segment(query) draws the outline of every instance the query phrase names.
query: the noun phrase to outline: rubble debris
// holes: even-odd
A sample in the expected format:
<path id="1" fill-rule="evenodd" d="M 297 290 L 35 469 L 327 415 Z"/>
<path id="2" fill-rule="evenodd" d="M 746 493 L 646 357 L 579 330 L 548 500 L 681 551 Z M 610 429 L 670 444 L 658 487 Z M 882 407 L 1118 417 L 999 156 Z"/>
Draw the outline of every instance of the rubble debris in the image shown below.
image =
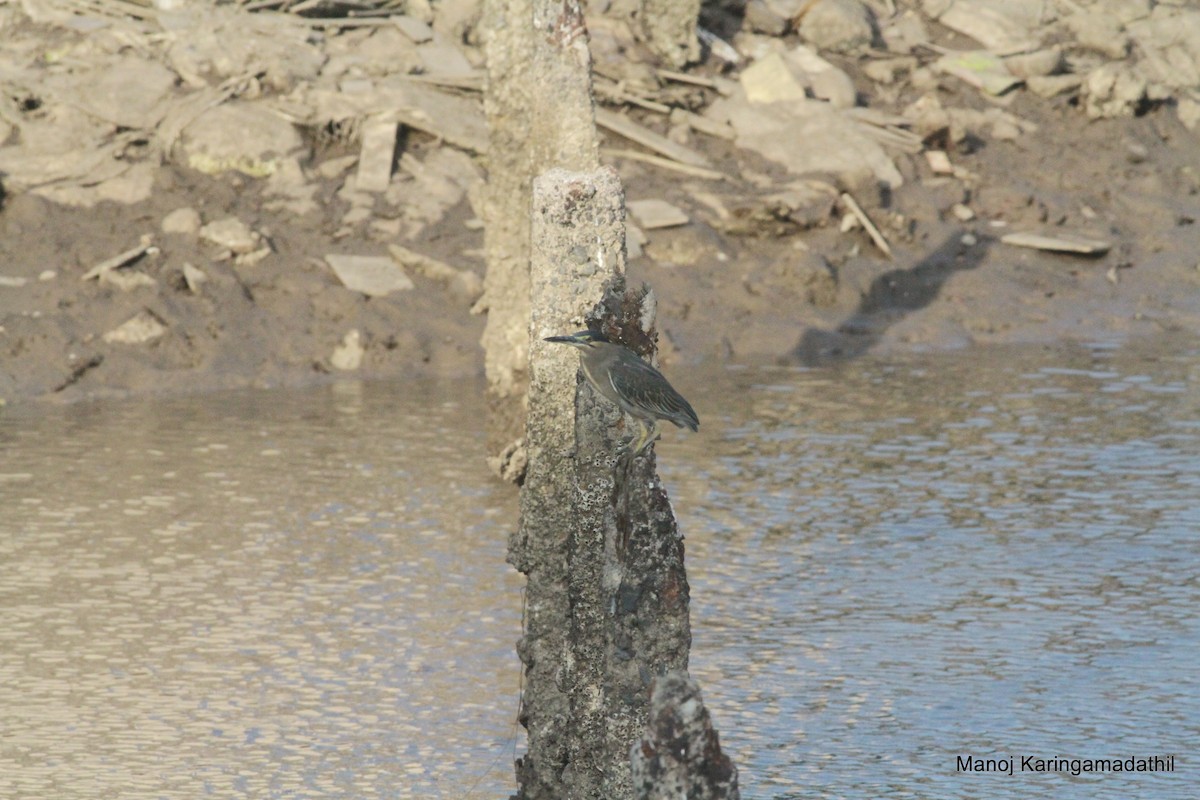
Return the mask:
<path id="1" fill-rule="evenodd" d="M 994 54 L 1002 55 L 1033 50 L 1040 45 L 1039 32 L 1044 22 L 1042 18 L 1045 4 L 1039 0 L 1007 0 L 1001 3 L 990 0 L 953 0 L 949 4 L 939 3 L 946 8 L 938 13 L 931 9 L 932 3 L 925 3 L 925 8 L 941 24 L 977 41 Z"/>
<path id="2" fill-rule="evenodd" d="M 386 256 L 373 256 L 328 254 L 323 257 L 345 287 L 371 297 L 383 297 L 394 292 L 411 290 L 414 286 L 412 280 L 394 260 Z"/>
<path id="3" fill-rule="evenodd" d="M 252 253 L 257 250 L 262 242 L 262 236 L 236 217 L 227 217 L 204 225 L 198 232 L 200 238 L 227 250 L 236 255 L 243 255 Z"/>
<path id="4" fill-rule="evenodd" d="M 207 274 L 190 263 L 185 262 L 182 268 L 182 273 L 186 285 L 190 292 L 194 294 L 199 294 L 201 290 L 201 285 L 208 280 Z"/>
<path id="5" fill-rule="evenodd" d="M 330 357 L 330 364 L 336 369 L 343 371 L 357 371 L 361 366 L 365 353 L 365 349 L 361 342 L 361 335 L 357 329 L 353 329 L 346 333 L 341 344 L 334 349 Z"/>
<path id="6" fill-rule="evenodd" d="M 851 53 L 870 46 L 875 38 L 875 22 L 869 8 L 859 0 L 818 0 L 813 3 L 807 3 L 802 11 L 797 30 L 803 40 L 820 50 L 841 53 Z"/>
<path id="7" fill-rule="evenodd" d="M 695 167 L 710 168 L 711 164 L 708 159 L 696 151 L 674 142 L 624 116 L 603 108 L 596 108 L 596 121 L 599 126 L 633 141 L 670 159 Z"/>
<path id="8" fill-rule="evenodd" d="M 1057 252 L 1095 256 L 1102 255 L 1111 248 L 1111 243 L 1104 240 L 1069 234 L 1058 234 L 1051 236 L 1025 232 L 1014 232 L 1001 237 L 1001 242 L 1014 246 Z"/>
<path id="9" fill-rule="evenodd" d="M 362 140 L 355 186 L 358 191 L 379 193 L 386 191 L 390 183 L 395 154 L 398 125 L 395 121 L 380 120 L 364 123 L 362 130 Z"/>
<path id="10" fill-rule="evenodd" d="M 108 343 L 133 344 L 142 344 L 159 338 L 167 332 L 167 328 L 155 315 L 148 311 L 142 311 L 119 326 L 105 333 L 101 338 Z"/>
<path id="11" fill-rule="evenodd" d="M 232 101 L 208 110 L 182 129 L 179 145 L 182 160 L 191 168 L 212 175 L 235 170 L 251 177 L 264 178 L 275 172 L 280 158 L 299 153 L 302 147 L 301 137 L 292 124 L 261 105 L 240 101 Z"/>
<path id="12" fill-rule="evenodd" d="M 676 206 L 662 199 L 628 200 L 626 206 L 631 214 L 635 217 L 643 230 L 652 230 L 686 225 L 690 221 L 688 215 Z"/>
<path id="13" fill-rule="evenodd" d="M 878 229 L 856 201 L 849 193 L 842 193 L 839 197 L 850 212 L 862 225 L 874 243 L 889 259 L 893 258 L 891 247 Z"/>
<path id="14" fill-rule="evenodd" d="M 188 207 L 182 207 L 171 212 L 162 218 L 160 228 L 164 234 L 179 234 L 193 236 L 197 235 L 202 224 L 201 216 L 195 209 Z"/>
<path id="15" fill-rule="evenodd" d="M 1021 79 L 1011 73 L 1003 60 L 993 53 L 986 51 L 970 51 L 944 55 L 936 63 L 937 69 L 942 73 L 956 77 L 974 87 L 996 96 L 1003 94 L 1021 83 Z"/>
<path id="16" fill-rule="evenodd" d="M 1106 117 L 1133 116 L 1146 103 L 1148 84 L 1144 77 L 1126 65 L 1119 63 L 1106 63 L 1089 73 L 1082 87 L 1087 117 L 1094 119 Z"/>
<path id="17" fill-rule="evenodd" d="M 100 262 L 87 271 L 81 276 L 81 280 L 88 280 L 97 279 L 109 272 L 127 265 L 148 254 L 157 254 L 158 248 L 153 245 L 153 237 L 146 233 L 141 238 L 138 245 Z"/>
<path id="18" fill-rule="evenodd" d="M 388 249 L 394 262 L 413 274 L 418 275 L 442 285 L 462 299 L 468 305 L 472 305 L 483 295 L 483 279 L 471 269 L 459 269 L 432 257 L 418 253 L 401 245 L 391 244 Z"/>

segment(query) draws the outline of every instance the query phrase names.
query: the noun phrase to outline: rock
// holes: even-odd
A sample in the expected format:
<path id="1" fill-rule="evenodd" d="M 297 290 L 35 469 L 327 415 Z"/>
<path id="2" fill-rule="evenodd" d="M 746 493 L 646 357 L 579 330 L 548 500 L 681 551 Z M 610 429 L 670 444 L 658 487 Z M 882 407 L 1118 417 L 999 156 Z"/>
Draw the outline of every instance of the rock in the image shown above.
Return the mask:
<path id="1" fill-rule="evenodd" d="M 720 99 L 709 108 L 710 115 L 726 116 L 737 133 L 737 145 L 781 164 L 795 175 L 829 172 L 845 176 L 861 176 L 865 171 L 887 186 L 898 188 L 904 181 L 891 159 L 861 125 L 824 102 L 807 100 L 761 105 L 750 104 L 743 96 Z M 803 142 L 805 147 L 797 147 L 796 142 Z"/>
<path id="2" fill-rule="evenodd" d="M 469 306 L 474 304 L 483 294 L 483 279 L 470 269 L 459 269 L 429 256 L 421 254 L 399 245 L 391 244 L 388 249 L 393 260 L 407 271 L 440 284 L 464 301 Z"/>
<path id="3" fill-rule="evenodd" d="M 1178 99 L 1176 109 L 1177 116 L 1182 124 L 1189 130 L 1195 131 L 1200 123 L 1200 101 L 1188 96 L 1183 96 Z"/>
<path id="4" fill-rule="evenodd" d="M 262 241 L 262 237 L 242 221 L 234 217 L 229 217 L 207 224 L 200 228 L 199 235 L 202 239 L 226 249 L 237 255 L 247 254 L 256 250 Z"/>
<path id="5" fill-rule="evenodd" d="M 263 178 L 275 173 L 280 158 L 298 154 L 304 146 L 301 137 L 292 124 L 258 104 L 235 100 L 212 109 L 184 128 L 180 140 L 180 147 L 184 163 L 196 170 L 212 175 L 235 170 L 252 177 Z"/>
<path id="6" fill-rule="evenodd" d="M 386 191 L 391 181 L 392 168 L 395 160 L 398 123 L 384 120 L 365 123 L 362 128 L 360 154 L 355 186 L 358 191 L 379 193 Z"/>
<path id="7" fill-rule="evenodd" d="M 852 79 L 843 71 L 821 57 L 812 49 L 803 45 L 799 45 L 785 55 L 787 60 L 802 71 L 814 96 L 829 102 L 836 108 L 851 108 L 857 104 L 857 95 Z"/>
<path id="8" fill-rule="evenodd" d="M 175 210 L 166 215 L 160 225 L 162 233 L 195 236 L 198 232 L 202 224 L 201 216 L 194 208 L 184 207 Z"/>
<path id="9" fill-rule="evenodd" d="M 1082 255 L 1102 255 L 1112 247 L 1110 242 L 1093 238 L 1075 235 L 1066 235 L 1060 234 L 1051 236 L 1022 232 L 1015 232 L 1001 237 L 1002 242 L 1009 245 L 1050 251 Z"/>
<path id="10" fill-rule="evenodd" d="M 899 74 L 911 72 L 919 63 L 915 57 L 909 56 L 904 56 L 895 58 L 866 61 L 862 67 L 863 71 L 871 80 L 885 84 L 892 84 L 897 81 Z"/>
<path id="11" fill-rule="evenodd" d="M 127 344 L 142 344 L 158 338 L 165 334 L 167 329 L 157 317 L 148 311 L 143 311 L 116 328 L 105 333 L 102 338 L 104 342 Z"/>
<path id="12" fill-rule="evenodd" d="M 947 54 L 938 59 L 936 66 L 939 71 L 957 77 L 971 85 L 992 95 L 1001 95 L 1022 81 L 1011 73 L 1001 58 L 988 51 L 967 51 Z"/>
<path id="13" fill-rule="evenodd" d="M 361 337 L 358 329 L 352 329 L 345 335 L 341 344 L 335 348 L 330 358 L 331 365 L 336 369 L 343 371 L 354 371 L 359 369 L 362 363 L 365 351 L 361 343 Z"/>
<path id="14" fill-rule="evenodd" d="M 1137 66 L 1138 72 L 1150 82 L 1172 89 L 1200 88 L 1200 11 L 1173 9 L 1160 3 L 1148 18 L 1128 23 L 1126 28 L 1135 44 L 1140 57 Z"/>
<path id="15" fill-rule="evenodd" d="M 414 288 L 413 282 L 399 265 L 393 259 L 386 256 L 371 256 L 327 254 L 324 258 L 346 288 L 373 297 L 382 297 L 397 291 L 406 291 Z"/>
<path id="16" fill-rule="evenodd" d="M 1118 63 L 1109 63 L 1101 66 L 1089 73 L 1082 87 L 1085 100 L 1085 110 L 1088 117 L 1093 119 L 1106 117 L 1133 116 L 1146 100 L 1147 84 L 1146 79 L 1126 65 Z"/>
<path id="17" fill-rule="evenodd" d="M 1063 74 L 1065 75 L 1032 76 L 1026 79 L 1027 88 L 1042 97 L 1047 98 L 1074 91 L 1082 85 L 1084 77 L 1076 74 Z"/>
<path id="18" fill-rule="evenodd" d="M 747 100 L 752 103 L 770 103 L 794 100 L 804 100 L 807 96 L 804 80 L 779 52 L 771 52 L 753 63 L 741 72 L 739 79 Z"/>
<path id="19" fill-rule="evenodd" d="M 1060 71 L 1063 65 L 1063 56 L 1061 47 L 1055 46 L 1050 48 L 1004 57 L 1003 62 L 1008 71 L 1017 77 L 1023 79 L 1038 76 L 1046 76 L 1054 74 Z"/>
<path id="20" fill-rule="evenodd" d="M 389 21 L 393 24 L 406 36 L 413 42 L 418 44 L 426 42 L 433 38 L 433 30 L 426 22 L 411 16 L 398 15 L 389 17 Z"/>
<path id="21" fill-rule="evenodd" d="M 125 56 L 96 70 L 99 74 L 81 73 L 81 77 L 85 82 L 78 86 L 70 101 L 94 116 L 124 128 L 152 131 L 166 112 L 165 100 L 169 97 L 176 81 L 176 75 L 158 62 L 134 56 Z"/>
<path id="22" fill-rule="evenodd" d="M 1089 9 L 1075 13 L 1064 19 L 1064 24 L 1072 34 L 1078 44 L 1085 48 L 1099 52 L 1113 59 L 1122 59 L 1128 54 L 1130 43 L 1129 37 L 1124 31 L 1122 23 L 1116 16 Z"/>
<path id="23" fill-rule="evenodd" d="M 744 25 L 753 31 L 771 36 L 780 36 L 787 32 L 788 20 L 776 12 L 763 0 L 749 0 L 745 7 Z"/>
<path id="24" fill-rule="evenodd" d="M 875 38 L 874 18 L 868 8 L 858 0 L 819 0 L 809 7 L 800 20 L 798 31 L 802 39 L 819 50 L 847 53 L 869 47 Z"/>
<path id="25" fill-rule="evenodd" d="M 137 270 L 129 269 L 114 269 L 103 272 L 99 277 L 99 282 L 115 286 L 122 291 L 128 292 L 141 287 L 154 287 L 158 284 L 152 277 Z"/>
<path id="26" fill-rule="evenodd" d="M 977 41 L 996 56 L 1035 50 L 1040 43 L 1040 31 L 1044 22 L 1042 18 L 1046 4 L 1041 0 L 953 0 L 945 10 L 935 14 L 931 10 L 931 3 L 926 3 L 926 11 L 936 18 L 938 22 Z"/>
<path id="27" fill-rule="evenodd" d="M 189 290 L 194 294 L 199 294 L 201 285 L 208 280 L 208 276 L 203 271 L 189 263 L 185 263 L 182 269 L 182 273 L 186 284 Z"/>
<path id="28" fill-rule="evenodd" d="M 935 174 L 942 175 L 950 175 L 954 173 L 954 168 L 946 152 L 939 150 L 927 150 L 924 155 L 931 169 Z"/>
<path id="29" fill-rule="evenodd" d="M 1092 0 L 1091 9 L 1095 12 L 1111 15 L 1117 18 L 1122 25 L 1147 17 L 1152 13 L 1152 0 Z"/>
<path id="30" fill-rule="evenodd" d="M 689 221 L 688 215 L 677 207 L 661 199 L 627 201 L 627 207 L 631 213 L 637 220 L 643 230 L 651 230 L 686 225 Z"/>
<path id="31" fill-rule="evenodd" d="M 929 42 L 929 35 L 921 15 L 910 8 L 888 21 L 881 31 L 880 35 L 889 51 L 901 54 L 911 54 L 916 48 L 924 46 Z"/>

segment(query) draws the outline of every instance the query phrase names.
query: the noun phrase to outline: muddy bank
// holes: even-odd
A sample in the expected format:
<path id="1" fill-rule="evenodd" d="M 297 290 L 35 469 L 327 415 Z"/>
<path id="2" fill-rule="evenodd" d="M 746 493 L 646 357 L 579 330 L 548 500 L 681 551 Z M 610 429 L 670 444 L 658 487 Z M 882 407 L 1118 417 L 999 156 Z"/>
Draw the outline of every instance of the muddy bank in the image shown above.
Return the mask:
<path id="1" fill-rule="evenodd" d="M 724 9 L 705 21 L 716 31 L 701 63 L 680 74 L 661 66 L 628 29 L 589 19 L 599 96 L 624 122 L 607 120 L 604 150 L 625 181 L 637 248 L 629 275 L 654 287 L 664 359 L 677 362 L 759 360 L 813 362 L 876 350 L 947 349 L 990 343 L 1141 336 L 1172 330 L 1200 331 L 1200 151 L 1186 62 L 1200 17 L 1167 4 L 1102 3 L 1124 48 L 1109 47 L 1075 18 L 1027 20 L 1027 43 L 981 42 L 968 36 L 971 4 L 858 4 L 870 18 L 866 42 L 841 41 L 807 17 L 789 18 L 786 3 L 766 3 L 740 15 Z M 367 378 L 474 374 L 480 370 L 482 236 L 474 202 L 487 163 L 479 151 L 479 21 L 455 2 L 422 19 L 411 11 L 386 26 L 340 28 L 283 14 L 254 14 L 223 7 L 224 41 L 187 15 L 31 17 L 11 5 L 3 10 L 5 90 L 0 141 L 0 398 L 6 401 L 304 383 L 346 373 Z M 850 123 L 842 142 L 783 136 L 784 153 L 755 133 L 783 119 L 786 131 Z M 961 70 L 948 54 L 1004 51 L 1002 85 Z M 1005 243 L 1013 232 L 1098 243 L 1095 254 L 1053 252 Z M 384 289 L 365 289 L 332 266 L 336 255 L 367 256 Z M 1151 47 L 1172 25 L 1182 34 L 1165 44 L 1181 77 L 1149 73 Z M 157 66 L 132 94 L 112 76 Z M 1032 61 L 1050 51 L 1058 58 L 1043 74 L 1015 75 Z M 433 269 L 393 255 L 396 243 L 433 262 Z M 818 164 L 796 164 L 792 152 L 812 148 Z M 381 118 L 369 103 L 400 109 L 400 116 Z M 140 248 L 138 256 L 105 268 L 105 261 Z"/>

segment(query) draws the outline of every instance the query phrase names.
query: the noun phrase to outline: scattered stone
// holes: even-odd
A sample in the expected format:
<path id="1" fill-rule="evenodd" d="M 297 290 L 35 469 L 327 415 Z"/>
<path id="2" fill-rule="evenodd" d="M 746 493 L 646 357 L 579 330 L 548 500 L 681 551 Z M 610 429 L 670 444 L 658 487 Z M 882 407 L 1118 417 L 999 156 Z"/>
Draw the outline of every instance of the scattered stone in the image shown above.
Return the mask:
<path id="1" fill-rule="evenodd" d="M 437 259 L 421 254 L 399 245 L 391 244 L 388 249 L 393 260 L 409 272 L 419 275 L 442 285 L 470 305 L 474 304 L 483 294 L 483 279 L 473 271 L 468 269 L 458 269 Z"/>
<path id="2" fill-rule="evenodd" d="M 889 51 L 894 53 L 905 54 L 911 54 L 915 49 L 926 46 L 929 41 L 929 36 L 922 17 L 913 9 L 909 9 L 891 18 L 883 28 L 880 35 Z"/>
<path id="3" fill-rule="evenodd" d="M 1039 76 L 1048 76 L 1060 72 L 1064 64 L 1062 49 L 1057 46 L 1028 53 L 1024 53 L 1008 56 L 1003 59 L 1004 64 L 1008 71 L 1015 76 L 1024 80 Z"/>
<path id="4" fill-rule="evenodd" d="M 818 0 L 813 4 L 809 4 L 799 22 L 798 31 L 804 41 L 822 51 L 845 53 L 853 52 L 870 46 L 874 39 L 875 31 L 874 19 L 867 6 L 858 0 Z"/>
<path id="5" fill-rule="evenodd" d="M 184 163 L 196 170 L 212 175 L 235 170 L 251 177 L 264 178 L 276 172 L 279 158 L 298 154 L 303 146 L 302 140 L 292 124 L 261 105 L 242 101 L 232 101 L 209 110 L 182 129 L 180 146 Z"/>
<path id="6" fill-rule="evenodd" d="M 81 280 L 98 279 L 106 273 L 124 266 L 133 262 L 147 254 L 157 254 L 158 248 L 152 244 L 153 238 L 148 234 L 142 236 L 138 245 L 117 255 L 98 263 L 81 276 Z"/>
<path id="7" fill-rule="evenodd" d="M 363 125 L 361 147 L 355 187 L 358 191 L 379 193 L 386 191 L 390 183 L 395 156 L 398 124 L 394 121 L 372 121 Z"/>
<path id="8" fill-rule="evenodd" d="M 787 60 L 802 71 L 814 96 L 819 99 L 828 101 L 836 108 L 853 108 L 857 102 L 857 94 L 852 79 L 843 71 L 821 57 L 812 49 L 803 45 L 798 45 L 786 54 Z"/>
<path id="9" fill-rule="evenodd" d="M 55 279 L 58 273 L 54 270 L 47 269 L 40 272 L 37 279 L 41 282 L 46 282 Z"/>
<path id="10" fill-rule="evenodd" d="M 1111 248 L 1111 242 L 1102 240 L 1073 235 L 1062 235 L 1048 236 L 1024 232 L 1015 232 L 1001 237 L 1003 243 L 1016 246 L 1058 252 L 1086 255 L 1101 255 Z"/>
<path id="11" fill-rule="evenodd" d="M 82 81 L 72 94 L 79 107 L 98 118 L 123 128 L 146 131 L 152 131 L 166 112 L 166 102 L 178 77 L 174 73 L 156 61 L 130 55 L 121 57 L 93 72 L 80 72 L 78 80 Z"/>
<path id="12" fill-rule="evenodd" d="M 793 174 L 832 173 L 851 176 L 872 173 L 881 182 L 893 188 L 902 185 L 903 178 L 890 158 L 875 139 L 866 132 L 863 126 L 824 102 L 809 100 L 767 104 L 750 104 L 744 96 L 736 96 L 715 101 L 708 111 L 710 117 L 728 120 L 737 132 L 737 145 L 783 165 Z M 804 142 L 805 147 L 797 147 L 795 142 Z"/>
<path id="13" fill-rule="evenodd" d="M 236 217 L 228 217 L 210 223 L 200 228 L 199 235 L 204 240 L 228 250 L 236 255 L 251 254 L 262 244 L 262 236 Z"/>
<path id="14" fill-rule="evenodd" d="M 927 161 L 930 167 L 935 174 L 944 175 L 950 175 L 954 173 L 954 168 L 946 152 L 939 150 L 928 150 L 924 154 Z"/>
<path id="15" fill-rule="evenodd" d="M 99 282 L 115 286 L 122 291 L 128 292 L 141 287 L 155 287 L 157 283 L 154 278 L 137 270 L 127 269 L 112 269 L 99 274 Z"/>
<path id="16" fill-rule="evenodd" d="M 163 233 L 170 234 L 180 234 L 194 236 L 198 233 L 202 224 L 201 216 L 194 208 L 184 207 L 175 210 L 166 215 L 163 219 L 160 226 Z"/>
<path id="17" fill-rule="evenodd" d="M 397 291 L 406 291 L 414 288 L 413 282 L 399 265 L 393 259 L 386 256 L 372 256 L 327 254 L 324 258 L 346 288 L 373 297 L 382 297 Z"/>
<path id="18" fill-rule="evenodd" d="M 795 100 L 804 100 L 807 96 L 804 82 L 779 52 L 771 52 L 742 71 L 739 79 L 748 102 L 761 104 Z"/>
<path id="19" fill-rule="evenodd" d="M 776 12 L 763 0 L 749 0 L 745 8 L 744 23 L 750 30 L 772 36 L 780 36 L 787 32 L 788 20 Z"/>
<path id="20" fill-rule="evenodd" d="M 1176 113 L 1180 121 L 1188 130 L 1195 131 L 1200 123 L 1200 101 L 1192 97 L 1185 95 L 1177 99 Z"/>
<path id="21" fill-rule="evenodd" d="M 915 57 L 907 56 L 868 61 L 863 64 L 863 72 L 874 81 L 885 84 L 892 84 L 897 81 L 901 73 L 908 73 L 915 69 L 919 62 Z"/>
<path id="22" fill-rule="evenodd" d="M 951 210 L 956 219 L 963 222 L 967 222 L 973 220 L 976 216 L 972 209 L 961 203 L 957 203 L 952 206 Z"/>
<path id="23" fill-rule="evenodd" d="M 19 276 L 14 276 L 0 275 L 0 287 L 11 288 L 17 288 L 25 286 L 28 282 L 27 278 Z"/>
<path id="24" fill-rule="evenodd" d="M 1031 76 L 1026 79 L 1026 84 L 1029 89 L 1040 96 L 1046 98 L 1053 97 L 1078 90 L 1083 83 L 1084 77 L 1076 74 L 1062 74 L 1064 75 Z"/>
<path id="25" fill-rule="evenodd" d="M 1126 28 L 1136 46 L 1134 51 L 1138 53 L 1137 70 L 1149 82 L 1171 90 L 1194 90 L 1200 86 L 1200 10 L 1195 10 L 1192 3 L 1188 9 L 1173 8 L 1165 3 L 1158 3 L 1148 17 L 1127 23 Z"/>
<path id="26" fill-rule="evenodd" d="M 168 330 L 157 317 L 148 311 L 143 311 L 116 328 L 109 331 L 103 335 L 102 340 L 109 343 L 132 344 L 141 344 L 162 337 Z"/>
<path id="27" fill-rule="evenodd" d="M 1123 59 L 1129 53 L 1130 41 L 1120 20 L 1114 15 L 1091 9 L 1080 11 L 1067 17 L 1063 21 L 1079 46 L 1096 51 L 1114 59 Z"/>
<path id="28" fill-rule="evenodd" d="M 627 207 L 632 215 L 636 218 L 643 230 L 652 230 L 686 225 L 690 221 L 688 215 L 677 207 L 661 199 L 627 201 Z"/>
<path id="29" fill-rule="evenodd" d="M 346 333 L 341 344 L 335 348 L 330 357 L 330 363 L 336 369 L 343 371 L 354 371 L 360 369 L 366 349 L 362 346 L 360 333 L 357 329 L 353 329 Z"/>
<path id="30" fill-rule="evenodd" d="M 433 37 L 433 31 L 428 23 L 412 16 L 398 15 L 389 17 L 389 21 L 393 24 L 406 36 L 413 42 L 418 44 L 430 41 Z"/>
<path id="31" fill-rule="evenodd" d="M 1133 116 L 1145 102 L 1148 85 L 1146 79 L 1126 65 L 1119 63 L 1107 63 L 1089 73 L 1083 85 L 1083 92 L 1087 116 L 1092 119 L 1108 117 Z"/>
<path id="32" fill-rule="evenodd" d="M 999 2 L 992 0 L 953 0 L 949 5 L 939 12 L 932 8 L 933 3 L 925 2 L 926 11 L 940 23 L 977 41 L 994 54 L 1003 55 L 1034 50 L 1040 44 L 1038 32 L 1043 24 L 1042 16 L 1045 4 L 1042 0 L 1006 0 Z"/>
<path id="33" fill-rule="evenodd" d="M 185 262 L 182 269 L 182 273 L 187 287 L 192 294 L 199 294 L 201 289 L 201 285 L 208 280 L 208 276 L 200 269 L 194 266 L 190 263 Z"/>
<path id="34" fill-rule="evenodd" d="M 1021 79 L 1011 73 L 1002 59 L 989 51 L 970 51 L 944 55 L 936 63 L 937 69 L 943 73 L 957 77 L 974 87 L 982 90 L 991 95 L 1000 95 L 1021 83 Z"/>

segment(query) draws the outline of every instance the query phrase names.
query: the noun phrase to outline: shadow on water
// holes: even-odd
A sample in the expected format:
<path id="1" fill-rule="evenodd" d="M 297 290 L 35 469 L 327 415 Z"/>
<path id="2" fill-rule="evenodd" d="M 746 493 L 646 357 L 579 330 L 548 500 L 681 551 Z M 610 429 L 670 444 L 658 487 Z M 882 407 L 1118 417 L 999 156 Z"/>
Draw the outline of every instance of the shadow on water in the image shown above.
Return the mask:
<path id="1" fill-rule="evenodd" d="M 927 306 L 939 295 L 945 282 L 956 272 L 975 269 L 981 264 L 994 240 L 982 238 L 974 245 L 966 246 L 956 233 L 944 240 L 942 244 L 916 264 L 908 268 L 892 270 L 875 279 L 855 312 L 833 330 L 807 329 L 796 346 L 788 355 L 788 359 L 809 366 L 853 359 L 869 351 L 881 338 L 885 330 L 910 314 Z"/>

